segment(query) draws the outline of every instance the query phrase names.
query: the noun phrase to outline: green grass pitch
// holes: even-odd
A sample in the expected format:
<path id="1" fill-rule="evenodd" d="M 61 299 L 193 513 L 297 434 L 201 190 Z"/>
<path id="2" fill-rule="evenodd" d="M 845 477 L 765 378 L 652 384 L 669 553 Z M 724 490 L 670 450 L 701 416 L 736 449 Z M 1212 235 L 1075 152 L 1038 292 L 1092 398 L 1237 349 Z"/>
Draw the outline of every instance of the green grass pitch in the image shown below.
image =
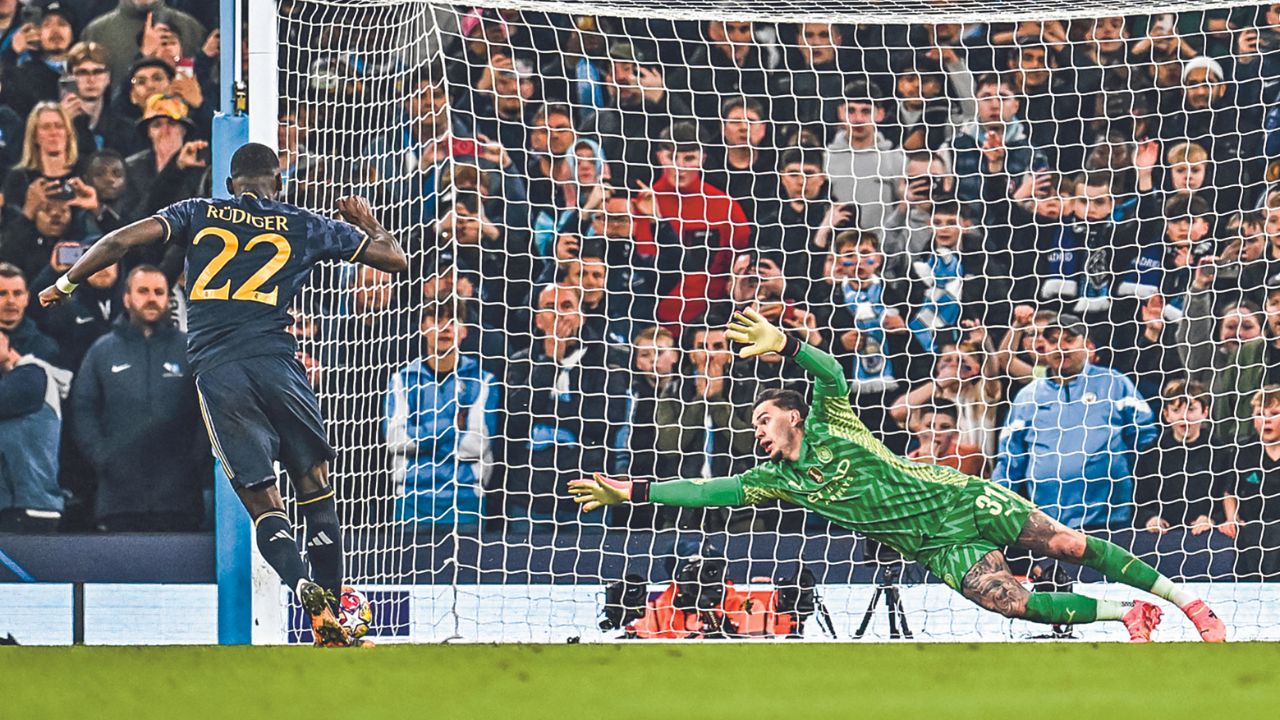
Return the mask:
<path id="1" fill-rule="evenodd" d="M 748 720 L 774 718 L 802 720 L 848 718 L 1068 718 L 1075 720 L 1278 717 L 1280 702 L 1280 644 L 1195 645 L 1170 643 L 1143 646 L 1078 644 L 750 644 L 706 642 L 701 644 L 516 646 L 387 646 L 366 650 L 319 650 L 298 647 L 0 648 L 0 718 L 33 718 L 283 720 L 290 718 L 470 718 L 507 720 L 671 718 Z"/>

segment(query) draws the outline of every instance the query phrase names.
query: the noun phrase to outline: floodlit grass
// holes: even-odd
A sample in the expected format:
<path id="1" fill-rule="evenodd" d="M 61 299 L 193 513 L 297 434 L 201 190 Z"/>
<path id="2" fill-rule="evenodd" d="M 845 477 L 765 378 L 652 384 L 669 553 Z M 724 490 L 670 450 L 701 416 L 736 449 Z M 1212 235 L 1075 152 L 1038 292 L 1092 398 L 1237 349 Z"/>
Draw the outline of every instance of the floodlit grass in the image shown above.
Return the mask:
<path id="1" fill-rule="evenodd" d="M 469 718 L 517 720 L 708 718 L 811 720 L 833 718 L 1071 718 L 1076 720 L 1276 717 L 1280 706 L 1280 644 L 1155 644 L 1146 646 L 1074 644 L 795 644 L 782 642 L 705 644 L 517 646 L 386 646 L 368 650 L 319 650 L 295 647 L 152 647 L 0 648 L 0 718 L 165 718 L 278 718 Z"/>

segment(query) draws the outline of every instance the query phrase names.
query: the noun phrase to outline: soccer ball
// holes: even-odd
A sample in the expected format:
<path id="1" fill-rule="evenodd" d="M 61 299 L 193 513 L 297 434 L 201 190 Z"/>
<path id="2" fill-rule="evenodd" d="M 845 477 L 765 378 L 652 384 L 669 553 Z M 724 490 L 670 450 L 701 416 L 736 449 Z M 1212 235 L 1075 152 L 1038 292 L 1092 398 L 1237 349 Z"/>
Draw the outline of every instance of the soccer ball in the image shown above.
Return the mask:
<path id="1" fill-rule="evenodd" d="M 346 629 L 353 640 L 362 637 L 368 633 L 372 620 L 372 608 L 370 603 L 364 595 L 350 586 L 343 586 L 339 606 L 338 621 Z"/>

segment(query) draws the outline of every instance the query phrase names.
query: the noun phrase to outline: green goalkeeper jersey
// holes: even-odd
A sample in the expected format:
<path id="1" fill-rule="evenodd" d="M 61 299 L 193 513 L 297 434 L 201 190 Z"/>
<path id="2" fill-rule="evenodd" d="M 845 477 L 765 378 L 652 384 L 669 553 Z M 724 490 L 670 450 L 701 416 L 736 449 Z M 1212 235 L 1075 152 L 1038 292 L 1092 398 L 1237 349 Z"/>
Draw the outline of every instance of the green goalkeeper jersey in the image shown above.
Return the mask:
<path id="1" fill-rule="evenodd" d="M 807 344 L 796 354 L 796 360 L 816 378 L 814 403 L 805 424 L 805 433 L 798 461 L 767 462 L 741 474 L 726 478 L 655 483 L 650 490 L 651 501 L 677 505 L 748 505 L 775 498 L 808 508 L 841 526 L 884 542 L 909 558 L 915 558 L 927 538 L 940 531 L 947 511 L 954 507 L 972 478 L 951 468 L 916 463 L 891 453 L 859 420 L 848 399 L 848 386 L 836 358 Z"/>

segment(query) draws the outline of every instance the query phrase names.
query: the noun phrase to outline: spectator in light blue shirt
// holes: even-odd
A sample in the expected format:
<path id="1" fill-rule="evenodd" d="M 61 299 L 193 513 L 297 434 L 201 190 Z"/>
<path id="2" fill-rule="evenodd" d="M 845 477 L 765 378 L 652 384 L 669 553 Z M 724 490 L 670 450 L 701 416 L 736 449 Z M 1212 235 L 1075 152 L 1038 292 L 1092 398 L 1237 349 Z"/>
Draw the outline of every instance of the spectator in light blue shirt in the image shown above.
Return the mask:
<path id="1" fill-rule="evenodd" d="M 1114 370 L 1089 363 L 1090 348 L 1084 323 L 1076 316 L 1063 314 L 1043 331 L 1036 340 L 1036 352 L 1048 375 L 1034 380 L 1017 394 L 1001 436 L 993 480 L 1022 492 L 1052 517 L 1073 528 L 1123 527 L 1131 524 L 1135 455 L 1155 441 L 1158 432 L 1153 411 L 1128 378 Z"/>
<path id="2" fill-rule="evenodd" d="M 468 333 L 465 306 L 448 297 L 428 305 L 421 323 L 422 356 L 392 375 L 385 397 L 384 429 L 389 449 L 395 457 L 394 476 L 401 489 L 395 504 L 398 518 L 429 524 L 475 525 L 480 521 L 483 482 L 491 463 L 490 441 L 496 431 L 498 406 L 501 392 L 492 373 L 482 369 L 477 357 L 461 354 L 458 349 Z"/>

